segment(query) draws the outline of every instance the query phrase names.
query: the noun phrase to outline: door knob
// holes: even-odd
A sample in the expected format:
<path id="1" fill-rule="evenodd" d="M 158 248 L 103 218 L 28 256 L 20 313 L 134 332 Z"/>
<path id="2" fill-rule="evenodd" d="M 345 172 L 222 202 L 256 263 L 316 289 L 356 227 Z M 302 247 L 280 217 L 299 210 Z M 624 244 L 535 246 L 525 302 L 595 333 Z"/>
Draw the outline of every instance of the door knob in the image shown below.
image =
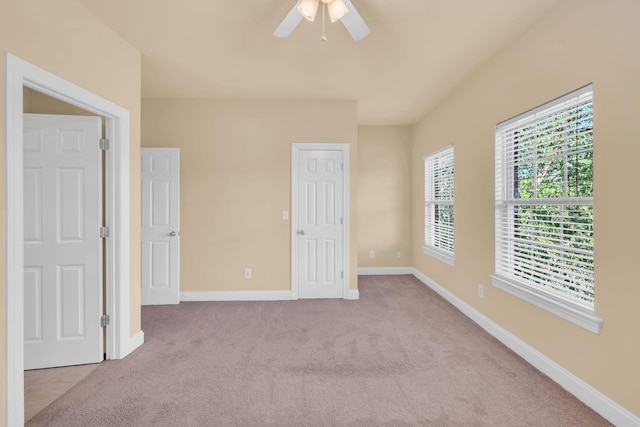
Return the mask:
<path id="1" fill-rule="evenodd" d="M 168 234 L 172 237 L 175 237 L 179 234 L 175 231 L 172 231 Z"/>
<path id="2" fill-rule="evenodd" d="M 298 235 L 305 235 L 305 234 L 304 230 L 299 230 L 295 233 Z"/>

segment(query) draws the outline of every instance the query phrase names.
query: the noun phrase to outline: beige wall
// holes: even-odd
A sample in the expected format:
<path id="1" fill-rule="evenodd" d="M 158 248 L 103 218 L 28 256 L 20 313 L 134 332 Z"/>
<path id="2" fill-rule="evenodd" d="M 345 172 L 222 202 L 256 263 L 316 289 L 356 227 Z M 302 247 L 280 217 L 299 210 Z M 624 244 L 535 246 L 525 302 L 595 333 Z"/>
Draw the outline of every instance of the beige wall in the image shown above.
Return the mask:
<path id="1" fill-rule="evenodd" d="M 65 102 L 49 96 L 27 87 L 23 87 L 23 113 L 44 114 L 74 115 L 83 116 L 97 116 L 97 115 Z"/>
<path id="2" fill-rule="evenodd" d="M 85 116 L 91 116 L 100 117 L 98 115 L 44 94 L 30 88 L 24 86 L 23 91 L 23 113 L 42 114 L 68 115 Z M 102 129 L 101 137 L 105 137 L 106 131 L 105 120 L 102 118 Z"/>
<path id="3" fill-rule="evenodd" d="M 61 0 L 53 2 L 30 0 L 0 0 L 0 81 L 4 81 L 4 52 L 8 52 L 78 85 L 131 111 L 131 190 L 132 224 L 139 224 L 139 160 L 140 54 L 74 0 Z M 132 253 L 131 266 L 131 276 L 133 285 L 131 291 L 131 333 L 140 331 L 139 288 L 139 230 L 133 227 L 131 238 Z M 0 291 L 0 413 L 5 414 L 5 353 L 5 284 Z M 0 276 L 5 277 L 5 230 L 0 227 Z M 0 152 L 0 200 L 4 200 L 4 148 Z M 0 102 L 0 136 L 3 148 L 5 144 L 4 102 Z M 4 84 L 0 84 L 0 99 L 4 100 Z M 4 209 L 0 209 L 0 223 L 4 223 Z M 4 425 L 5 420 L 3 415 L 0 419 L 0 425 Z"/>
<path id="4" fill-rule="evenodd" d="M 421 271 L 523 340 L 635 414 L 640 416 L 640 342 L 638 338 L 640 289 L 637 268 L 640 257 L 640 229 L 630 224 L 640 207 L 637 191 L 637 164 L 640 154 L 637 126 L 640 113 L 640 4 L 637 0 L 569 0 L 555 9 L 537 25 L 487 64 L 415 127 L 413 154 L 413 246 L 414 264 Z M 600 336 L 593 334 L 491 286 L 489 275 L 494 273 L 494 124 L 591 82 L 594 88 L 595 228 L 596 315 L 605 320 Z M 455 144 L 455 249 L 456 267 L 451 267 L 421 253 L 423 214 L 419 201 L 423 200 L 422 156 L 446 144 Z M 477 284 L 485 285 L 485 297 L 481 300 L 476 294 Z"/>
<path id="5" fill-rule="evenodd" d="M 177 147 L 181 149 L 181 291 L 203 291 L 290 290 L 291 252 L 290 221 L 281 221 L 281 210 L 291 211 L 291 143 L 309 142 L 350 143 L 351 189 L 351 268 L 350 286 L 357 289 L 357 229 L 356 225 L 357 199 L 357 161 L 358 157 L 356 103 L 352 101 L 307 102 L 301 101 L 237 101 L 145 99 L 142 104 L 142 144 L 146 147 Z M 243 268 L 252 268 L 252 280 L 243 279 Z"/>
<path id="6" fill-rule="evenodd" d="M 407 267 L 412 265 L 411 238 L 411 126 L 359 126 L 358 134 L 358 267 Z M 375 258 L 369 258 L 369 250 L 374 250 Z M 397 258 L 397 252 L 401 252 L 401 258 Z"/>

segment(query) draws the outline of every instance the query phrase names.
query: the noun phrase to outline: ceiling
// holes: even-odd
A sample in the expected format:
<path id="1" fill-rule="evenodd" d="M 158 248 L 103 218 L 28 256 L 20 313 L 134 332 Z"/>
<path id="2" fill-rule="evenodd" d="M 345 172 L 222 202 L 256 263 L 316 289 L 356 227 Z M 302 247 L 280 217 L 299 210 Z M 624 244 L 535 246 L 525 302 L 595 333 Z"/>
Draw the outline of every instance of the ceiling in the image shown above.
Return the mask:
<path id="1" fill-rule="evenodd" d="M 360 42 L 353 41 L 341 23 L 327 24 L 326 33 L 327 41 L 320 41 L 322 30 L 321 15 L 313 22 L 303 21 L 288 39 L 272 37 L 272 33 L 297 0 L 77 0 L 142 53 L 142 97 L 157 97 L 239 99 L 340 99 L 358 100 L 358 124 L 381 125 L 405 125 L 414 124 L 485 61 L 523 33 L 561 0 L 351 0 L 371 29 L 370 35 Z"/>

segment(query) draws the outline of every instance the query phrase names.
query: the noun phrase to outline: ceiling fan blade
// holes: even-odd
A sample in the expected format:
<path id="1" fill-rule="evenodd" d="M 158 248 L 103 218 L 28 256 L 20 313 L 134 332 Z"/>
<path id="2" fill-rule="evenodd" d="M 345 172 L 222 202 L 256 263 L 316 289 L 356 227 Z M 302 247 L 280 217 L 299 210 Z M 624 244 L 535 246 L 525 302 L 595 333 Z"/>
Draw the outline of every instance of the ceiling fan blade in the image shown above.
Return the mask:
<path id="1" fill-rule="evenodd" d="M 350 0 L 345 0 L 345 5 L 347 6 L 348 12 L 340 20 L 343 24 L 354 40 L 358 41 L 362 39 L 367 36 L 370 32 L 369 28 L 360 15 Z"/>
<path id="2" fill-rule="evenodd" d="M 284 38 L 288 37 L 295 29 L 302 19 L 302 15 L 298 12 L 297 7 L 301 0 L 298 0 L 294 6 L 291 10 L 279 25 L 274 32 L 273 35 L 277 37 Z"/>

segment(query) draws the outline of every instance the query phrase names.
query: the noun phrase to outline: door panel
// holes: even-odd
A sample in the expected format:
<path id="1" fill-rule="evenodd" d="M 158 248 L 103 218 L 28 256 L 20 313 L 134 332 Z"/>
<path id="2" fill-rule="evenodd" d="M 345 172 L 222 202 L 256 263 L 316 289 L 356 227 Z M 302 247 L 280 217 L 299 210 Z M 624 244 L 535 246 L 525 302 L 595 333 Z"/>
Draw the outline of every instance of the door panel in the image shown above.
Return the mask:
<path id="1" fill-rule="evenodd" d="M 180 164 L 179 148 L 142 148 L 142 305 L 178 304 L 180 296 Z"/>
<path id="2" fill-rule="evenodd" d="M 43 198 L 42 189 L 42 168 L 25 168 L 23 180 L 24 196 L 24 217 L 23 222 L 24 238 L 25 242 L 30 242 L 34 243 L 41 242 L 42 238 L 42 202 Z"/>
<path id="3" fill-rule="evenodd" d="M 342 223 L 343 213 L 343 173 L 342 168 L 343 154 L 341 150 L 302 150 L 298 151 L 297 196 L 297 256 L 298 288 L 299 298 L 343 298 L 343 227 Z"/>
<path id="4" fill-rule="evenodd" d="M 80 338 L 85 337 L 84 324 L 84 312 L 83 308 L 84 302 L 85 284 L 84 280 L 85 276 L 85 270 L 83 265 L 74 265 L 72 266 L 58 266 L 58 298 L 59 310 L 58 329 L 57 333 L 60 339 L 65 340 Z"/>
<path id="5" fill-rule="evenodd" d="M 102 213 L 102 156 L 98 146 L 101 133 L 101 118 L 95 117 L 24 114 L 24 261 L 25 369 L 32 369 L 92 363 L 103 361 L 103 336 L 100 321 L 102 310 L 102 243 L 99 235 Z"/>
<path id="6" fill-rule="evenodd" d="M 170 285 L 170 270 L 169 266 L 170 258 L 170 242 L 151 242 L 152 251 L 151 249 L 152 269 L 152 275 L 151 286 L 157 288 L 168 288 Z"/>
<path id="7" fill-rule="evenodd" d="M 58 168 L 58 199 L 56 205 L 58 208 L 58 242 L 84 242 L 84 206 L 85 206 L 83 185 L 85 181 L 84 171 L 80 169 Z"/>
<path id="8" fill-rule="evenodd" d="M 24 300 L 30 303 L 25 305 L 25 311 L 24 334 L 25 342 L 42 342 L 42 327 L 43 323 L 42 314 L 42 267 L 31 267 L 24 270 Z"/>

